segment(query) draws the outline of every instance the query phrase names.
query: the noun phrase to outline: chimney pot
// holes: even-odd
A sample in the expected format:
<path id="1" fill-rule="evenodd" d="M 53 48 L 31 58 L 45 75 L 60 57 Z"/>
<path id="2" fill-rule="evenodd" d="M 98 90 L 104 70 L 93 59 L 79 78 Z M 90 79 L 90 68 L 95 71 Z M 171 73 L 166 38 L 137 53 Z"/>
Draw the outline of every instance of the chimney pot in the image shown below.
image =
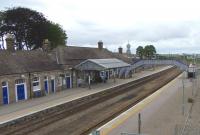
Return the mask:
<path id="1" fill-rule="evenodd" d="M 103 48 L 103 42 L 100 40 L 98 43 L 98 47 L 101 51 Z"/>
<path id="2" fill-rule="evenodd" d="M 44 39 L 43 42 L 43 43 L 42 47 L 43 51 L 48 51 L 49 49 L 50 43 L 48 39 Z"/>
<path id="3" fill-rule="evenodd" d="M 123 53 L 123 49 L 124 48 L 120 47 L 118 49 L 119 54 L 122 54 Z"/>
<path id="4" fill-rule="evenodd" d="M 15 51 L 14 44 L 14 36 L 11 34 L 7 34 L 6 36 L 6 40 L 7 50 L 13 52 Z"/>

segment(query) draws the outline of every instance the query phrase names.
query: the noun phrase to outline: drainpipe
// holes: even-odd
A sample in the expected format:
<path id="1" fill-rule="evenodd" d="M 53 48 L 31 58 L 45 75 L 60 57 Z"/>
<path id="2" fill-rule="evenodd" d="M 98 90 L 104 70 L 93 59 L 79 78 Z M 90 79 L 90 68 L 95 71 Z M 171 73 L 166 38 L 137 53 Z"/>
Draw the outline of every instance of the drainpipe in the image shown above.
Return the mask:
<path id="1" fill-rule="evenodd" d="M 32 98 L 31 89 L 32 86 L 31 81 L 31 73 L 29 71 L 28 75 L 29 79 L 28 77 L 29 81 L 29 88 L 30 94 L 30 98 Z"/>
<path id="2" fill-rule="evenodd" d="M 56 60 L 57 64 L 60 64 L 59 61 L 57 50 L 56 51 Z"/>

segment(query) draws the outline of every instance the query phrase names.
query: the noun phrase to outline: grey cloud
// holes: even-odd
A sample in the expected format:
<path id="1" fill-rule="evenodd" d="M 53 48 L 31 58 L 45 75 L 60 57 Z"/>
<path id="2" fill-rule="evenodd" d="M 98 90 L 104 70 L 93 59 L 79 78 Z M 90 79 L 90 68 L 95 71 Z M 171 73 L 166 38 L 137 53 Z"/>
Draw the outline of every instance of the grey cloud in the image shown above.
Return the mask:
<path id="1" fill-rule="evenodd" d="M 182 22 L 174 24 L 167 24 L 153 25 L 143 26 L 127 29 L 107 29 L 100 27 L 96 24 L 92 24 L 85 22 L 87 23 L 80 23 L 81 25 L 84 29 L 83 29 L 79 31 L 73 31 L 73 30 L 69 32 L 69 43 L 71 43 L 77 45 L 86 45 L 90 44 L 91 45 L 96 46 L 98 40 L 103 40 L 105 45 L 111 50 L 114 51 L 120 46 L 124 47 L 124 50 L 128 41 L 132 42 L 132 50 L 133 50 L 139 45 L 145 45 L 150 43 L 155 45 L 158 50 L 158 52 L 162 52 L 167 53 L 172 52 L 180 53 L 181 51 L 184 52 L 198 52 L 196 51 L 200 49 L 198 46 L 200 42 L 199 38 L 200 32 L 198 32 L 199 30 L 200 29 L 199 25 L 193 25 L 197 23 L 195 22 Z M 194 30 L 198 31 L 194 33 Z"/>
<path id="2" fill-rule="evenodd" d="M 40 12 L 42 11 L 41 8 L 42 10 L 45 6 L 41 1 L 35 0 L 2 0 L 0 6 L 0 10 L 6 10 L 7 8 L 18 7 L 18 6 L 22 7 L 26 7 L 36 10 Z"/>
<path id="3" fill-rule="evenodd" d="M 135 28 L 125 29 L 124 30 L 118 29 L 120 30 L 114 29 L 116 30 L 110 29 L 106 29 L 102 28 L 95 24 L 85 23 L 81 23 L 82 26 L 84 31 L 70 31 L 70 35 L 72 35 L 75 39 L 76 37 L 76 43 L 79 42 L 80 44 L 84 44 L 85 42 L 93 44 L 95 42 L 96 42 L 101 39 L 102 40 L 104 40 L 109 43 L 117 43 L 129 40 L 141 41 L 156 42 L 160 41 L 161 40 L 167 40 L 177 38 L 182 38 L 187 37 L 190 32 L 190 27 L 184 26 L 178 25 L 180 26 L 158 26 L 150 27 L 152 26 L 146 27 L 142 27 L 134 29 Z"/>
<path id="4" fill-rule="evenodd" d="M 196 52 L 200 50 L 199 46 L 200 42 L 199 38 L 200 36 L 200 20 L 196 20 L 185 22 L 173 22 L 157 23 L 159 22 L 153 23 L 146 23 L 134 25 L 128 27 L 124 26 L 124 28 L 112 27 L 111 28 L 105 27 L 96 23 L 91 20 L 79 20 L 77 18 L 75 27 L 72 27 L 66 31 L 69 38 L 68 40 L 68 44 L 73 45 L 78 45 L 82 46 L 86 45 L 95 46 L 99 40 L 103 40 L 104 43 L 109 49 L 114 50 L 120 46 L 125 47 L 127 42 L 130 41 L 134 50 L 137 45 L 144 45 L 150 43 L 155 44 L 159 52 L 164 52 L 168 53 L 169 51 L 178 52 Z M 6 6 L 7 7 L 18 6 L 24 6 L 35 9 L 39 11 L 44 10 L 45 5 L 42 4 L 42 2 L 33 0 L 1 0 L 0 10 L 4 10 Z M 67 24 L 60 24 L 66 26 Z"/>

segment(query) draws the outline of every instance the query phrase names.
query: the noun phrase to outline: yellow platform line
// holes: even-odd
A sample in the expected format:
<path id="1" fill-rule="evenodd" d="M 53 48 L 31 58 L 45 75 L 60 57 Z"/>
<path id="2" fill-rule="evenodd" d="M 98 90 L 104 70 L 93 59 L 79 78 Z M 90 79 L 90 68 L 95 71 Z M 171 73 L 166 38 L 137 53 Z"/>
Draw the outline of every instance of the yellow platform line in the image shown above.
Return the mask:
<path id="1" fill-rule="evenodd" d="M 108 135 L 112 130 L 116 128 L 123 123 L 129 118 L 134 115 L 138 113 L 154 100 L 165 90 L 167 89 L 172 85 L 176 83 L 177 79 L 181 77 L 182 75 L 182 74 L 180 75 L 169 83 L 161 88 L 157 91 L 152 94 L 137 104 L 135 105 L 131 108 L 117 117 L 112 120 L 98 129 L 99 132 L 100 130 L 100 135 Z"/>

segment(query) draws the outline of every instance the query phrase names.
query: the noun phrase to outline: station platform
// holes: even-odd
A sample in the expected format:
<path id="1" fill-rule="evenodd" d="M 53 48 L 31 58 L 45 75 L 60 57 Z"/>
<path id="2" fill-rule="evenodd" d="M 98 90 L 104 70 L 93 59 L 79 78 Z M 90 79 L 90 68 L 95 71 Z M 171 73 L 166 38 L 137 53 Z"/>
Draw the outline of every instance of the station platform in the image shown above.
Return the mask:
<path id="1" fill-rule="evenodd" d="M 138 114 L 141 113 L 141 134 L 148 135 L 181 135 L 179 134 L 185 135 L 184 132 L 188 133 L 190 128 L 193 134 L 194 130 L 191 119 L 196 122 L 196 125 L 199 125 L 200 120 L 199 115 L 200 107 L 199 109 L 200 103 L 200 94 L 199 75 L 196 79 L 192 80 L 186 78 L 186 73 L 183 73 L 175 79 L 160 89 L 131 108 L 117 117 L 101 127 L 97 131 L 102 135 L 129 135 L 138 134 Z M 194 98 L 194 104 L 188 103 L 188 98 Z M 200 126 L 194 128 L 199 130 L 195 133 L 200 132 Z M 193 106 L 193 110 L 191 110 L 191 106 Z M 184 89 L 184 94 L 182 93 Z"/>
<path id="2" fill-rule="evenodd" d="M 38 112 L 49 108 L 75 100 L 79 98 L 105 90 L 118 85 L 124 84 L 137 79 L 166 69 L 172 67 L 170 66 L 164 66 L 162 67 L 156 67 L 154 70 L 150 69 L 142 71 L 139 72 L 134 74 L 132 78 L 128 79 L 116 79 L 115 83 L 113 79 L 108 80 L 107 83 L 100 83 L 95 85 L 91 85 L 91 89 L 87 88 L 74 88 L 61 91 L 54 94 L 51 94 L 47 96 L 38 98 L 31 99 L 3 106 L 0 106 L 0 125 L 13 120 Z"/>

